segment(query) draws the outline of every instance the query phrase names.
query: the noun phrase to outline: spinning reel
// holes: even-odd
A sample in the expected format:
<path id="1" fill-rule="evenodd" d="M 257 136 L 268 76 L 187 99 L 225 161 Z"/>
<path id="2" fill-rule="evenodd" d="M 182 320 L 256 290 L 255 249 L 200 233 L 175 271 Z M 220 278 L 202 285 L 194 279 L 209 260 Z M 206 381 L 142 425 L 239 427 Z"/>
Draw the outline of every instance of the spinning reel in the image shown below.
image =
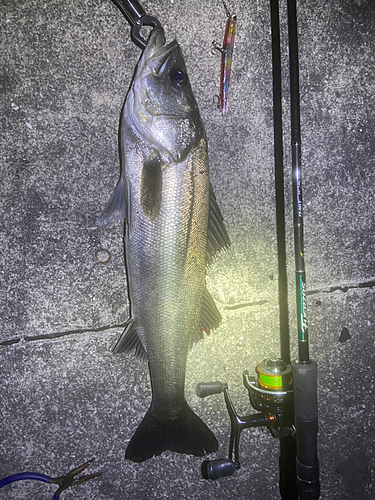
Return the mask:
<path id="1" fill-rule="evenodd" d="M 243 371 L 243 382 L 248 392 L 251 405 L 258 413 L 247 416 L 239 416 L 236 411 L 230 398 L 227 384 L 219 382 L 201 383 L 197 384 L 197 395 L 202 398 L 223 392 L 231 423 L 231 429 L 229 449 L 228 459 L 207 460 L 202 463 L 202 475 L 204 479 L 210 479 L 214 480 L 222 477 L 231 475 L 240 468 L 239 453 L 240 432 L 247 428 L 264 426 L 269 429 L 273 437 L 280 439 L 294 434 L 293 419 L 293 386 L 291 366 L 286 364 L 280 359 L 266 359 L 257 365 L 255 369 L 257 376 L 250 376 L 248 371 Z"/>

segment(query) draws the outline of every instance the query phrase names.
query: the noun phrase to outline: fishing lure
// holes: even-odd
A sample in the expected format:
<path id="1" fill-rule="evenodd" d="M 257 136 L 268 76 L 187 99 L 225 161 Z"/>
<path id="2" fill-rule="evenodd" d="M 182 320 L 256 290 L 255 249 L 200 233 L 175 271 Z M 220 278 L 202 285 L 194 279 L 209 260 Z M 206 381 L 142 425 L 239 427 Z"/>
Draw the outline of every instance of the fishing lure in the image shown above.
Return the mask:
<path id="1" fill-rule="evenodd" d="M 222 55 L 221 60 L 221 74 L 220 93 L 218 107 L 224 116 L 227 110 L 227 98 L 230 78 L 234 45 L 237 17 L 235 13 L 231 14 L 225 3 L 223 3 L 227 16 L 227 22 L 222 46 L 219 46 L 217 42 L 213 42 L 213 47 L 220 51 Z"/>

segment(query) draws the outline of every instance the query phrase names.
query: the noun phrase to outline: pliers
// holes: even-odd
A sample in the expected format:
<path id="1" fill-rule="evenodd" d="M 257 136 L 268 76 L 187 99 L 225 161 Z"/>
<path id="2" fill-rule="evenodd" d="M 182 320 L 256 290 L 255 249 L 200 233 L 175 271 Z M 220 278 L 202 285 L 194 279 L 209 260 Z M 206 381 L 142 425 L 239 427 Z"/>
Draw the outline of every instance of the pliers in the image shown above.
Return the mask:
<path id="1" fill-rule="evenodd" d="M 92 459 L 79 466 L 68 472 L 65 476 L 61 476 L 56 478 L 50 478 L 50 482 L 54 484 L 58 484 L 59 486 L 58 490 L 55 493 L 53 500 L 57 500 L 62 492 L 72 486 L 75 486 L 92 479 L 101 475 L 101 473 L 99 472 L 82 476 L 76 479 L 74 477 L 83 472 L 94 459 Z"/>
<path id="2" fill-rule="evenodd" d="M 36 480 L 59 485 L 58 489 L 53 496 L 53 500 L 58 500 L 62 492 L 68 488 L 82 483 L 101 475 L 101 473 L 96 473 L 82 476 L 76 479 L 74 478 L 83 471 L 95 459 L 92 459 L 72 470 L 63 476 L 52 478 L 44 474 L 32 472 L 27 472 L 15 474 L 4 478 L 0 480 L 0 488 L 16 481 L 27 480 Z"/>

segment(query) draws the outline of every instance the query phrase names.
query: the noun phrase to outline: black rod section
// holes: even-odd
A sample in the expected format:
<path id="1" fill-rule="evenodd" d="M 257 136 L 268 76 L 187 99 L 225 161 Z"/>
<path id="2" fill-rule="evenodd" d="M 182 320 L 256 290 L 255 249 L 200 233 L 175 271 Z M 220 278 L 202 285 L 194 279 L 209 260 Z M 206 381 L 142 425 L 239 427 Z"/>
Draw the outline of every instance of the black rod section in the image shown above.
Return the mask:
<path id="1" fill-rule="evenodd" d="M 114 4 L 118 7 L 123 14 L 130 25 L 132 26 L 142 17 L 146 15 L 146 14 L 143 8 L 137 0 L 112 0 Z"/>
<path id="2" fill-rule="evenodd" d="M 292 165 L 293 212 L 295 258 L 295 268 L 297 312 L 298 348 L 299 362 L 305 363 L 309 362 L 308 330 L 306 308 L 307 303 L 306 296 L 306 283 L 304 253 L 303 218 L 302 197 L 301 162 L 300 110 L 299 89 L 298 37 L 297 31 L 296 0 L 287 0 L 288 12 L 289 49 L 290 71 L 291 131 Z"/>
<path id="3" fill-rule="evenodd" d="M 290 364 L 290 350 L 289 327 L 287 275 L 286 256 L 285 217 L 284 182 L 283 147 L 282 106 L 281 56 L 280 51 L 279 0 L 270 0 L 271 14 L 272 46 L 273 89 L 274 147 L 275 179 L 276 222 L 278 253 L 278 264 L 279 308 L 280 334 L 280 340 L 281 358 L 286 364 Z"/>
<path id="4" fill-rule="evenodd" d="M 147 15 L 138 0 L 111 0 L 119 9 L 124 16 L 131 27 L 131 38 L 134 43 L 139 46 L 143 51 L 146 46 L 147 42 L 141 35 L 140 31 L 143 26 L 147 26 L 152 27 L 161 26 L 160 22 L 155 17 Z"/>
<path id="5" fill-rule="evenodd" d="M 285 213 L 284 184 L 283 145 L 282 100 L 282 87 L 281 64 L 279 5 L 279 0 L 270 0 L 272 44 L 273 97 L 274 148 L 275 180 L 276 224 L 278 255 L 278 269 L 280 341 L 281 358 L 286 364 L 290 364 L 290 341 L 288 299 L 287 266 L 286 259 Z M 296 468 L 296 446 L 294 437 L 290 435 L 280 439 L 279 474 L 279 488 L 282 500 L 298 500 Z M 292 403 L 289 411 L 290 415 L 288 420 L 289 426 L 293 419 L 294 411 Z"/>

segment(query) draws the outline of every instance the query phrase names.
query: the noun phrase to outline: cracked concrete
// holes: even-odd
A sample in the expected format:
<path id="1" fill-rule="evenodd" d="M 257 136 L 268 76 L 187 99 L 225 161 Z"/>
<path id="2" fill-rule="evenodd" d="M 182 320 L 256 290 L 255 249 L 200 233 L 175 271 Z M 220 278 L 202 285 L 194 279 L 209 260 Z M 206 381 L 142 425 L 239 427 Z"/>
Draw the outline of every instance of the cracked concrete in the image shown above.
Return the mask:
<path id="1" fill-rule="evenodd" d="M 166 453 L 141 465 L 124 460 L 126 446 L 149 404 L 151 393 L 147 367 L 132 356 L 114 356 L 111 351 L 129 315 L 121 224 L 99 226 L 95 223 L 118 179 L 117 132 L 120 110 L 141 51 L 130 41 L 128 25 L 110 0 L 61 1 L 26 0 L 20 3 L 3 0 L 0 4 L 1 17 L 1 177 L 0 216 L 0 374 L 0 478 L 15 472 L 33 470 L 57 476 L 95 456 L 88 472 L 100 470 L 103 476 L 64 493 L 64 498 L 108 500 L 165 498 L 237 499 L 271 500 L 280 498 L 278 487 L 279 443 L 264 429 L 245 430 L 241 438 L 241 468 L 234 476 L 211 483 L 200 478 L 201 458 Z M 302 1 L 297 2 L 299 31 L 301 86 L 302 161 L 309 326 L 312 358 L 318 362 L 319 448 L 322 500 L 371 500 L 375 497 L 374 422 L 374 286 L 375 280 L 374 235 L 375 177 L 374 118 L 375 74 L 375 3 L 371 0 Z M 271 44 L 269 2 L 234 0 L 228 7 L 237 13 L 238 23 L 227 117 L 223 118 L 213 105 L 213 96 L 218 93 L 220 57 L 211 53 L 211 42 L 222 38 L 226 18 L 220 0 L 143 1 L 144 9 L 162 21 L 169 41 L 176 36 L 183 50 L 191 82 L 208 135 L 211 179 L 233 245 L 208 270 L 207 285 L 223 315 L 222 326 L 194 348 L 189 357 L 186 388 L 188 402 L 216 434 L 220 446 L 215 458 L 228 455 L 229 420 L 221 394 L 202 400 L 194 394 L 197 382 L 211 380 L 227 381 L 235 406 L 241 415 L 251 411 L 242 376 L 243 369 L 252 371 L 261 360 L 279 355 L 277 269 L 273 149 Z M 296 358 L 296 345 L 287 48 L 286 2 L 281 3 L 286 220 L 292 357 Z M 0 490 L 0 499 L 53 498 L 54 486 L 25 481 Z"/>

